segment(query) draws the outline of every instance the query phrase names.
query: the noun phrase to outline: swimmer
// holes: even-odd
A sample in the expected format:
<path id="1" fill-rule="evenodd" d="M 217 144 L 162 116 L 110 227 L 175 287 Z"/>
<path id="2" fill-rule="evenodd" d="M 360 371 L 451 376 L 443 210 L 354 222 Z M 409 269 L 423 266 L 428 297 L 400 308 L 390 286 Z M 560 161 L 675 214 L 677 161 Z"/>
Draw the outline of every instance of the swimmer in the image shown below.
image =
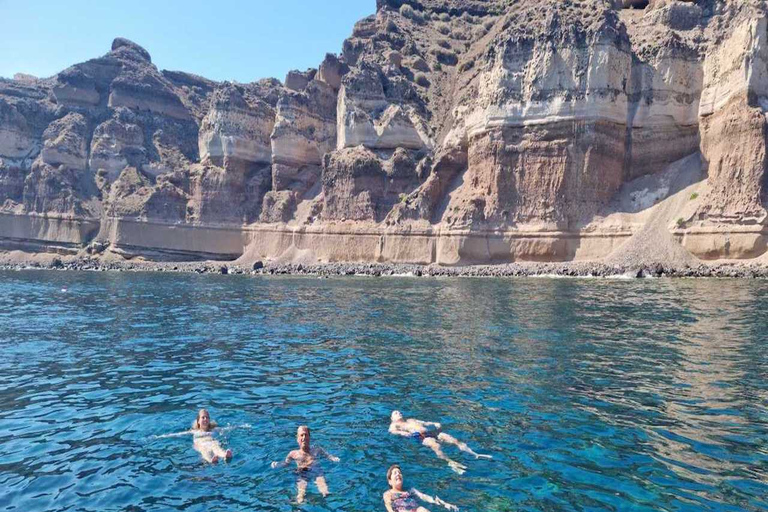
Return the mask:
<path id="1" fill-rule="evenodd" d="M 310 429 L 306 426 L 300 426 L 297 430 L 297 443 L 300 449 L 291 451 L 286 457 L 283 462 L 272 462 L 271 467 L 276 468 L 289 466 L 292 461 L 296 463 L 298 472 L 297 489 L 297 502 L 301 504 L 304 501 L 309 480 L 314 480 L 316 487 L 323 497 L 327 497 L 329 492 L 326 480 L 318 461 L 319 457 L 324 457 L 333 462 L 339 462 L 340 459 L 330 454 L 320 447 L 310 448 Z"/>
<path id="2" fill-rule="evenodd" d="M 431 422 L 426 422 L 414 419 L 405 419 L 400 411 L 393 411 L 391 415 L 391 423 L 388 431 L 392 434 L 411 438 L 433 450 L 437 457 L 447 462 L 450 468 L 458 474 L 463 474 L 466 470 L 466 466 L 450 459 L 442 451 L 441 443 L 453 445 L 463 452 L 471 454 L 477 459 L 492 459 L 492 456 L 476 453 L 465 443 L 442 431 L 441 423 Z"/>
<path id="3" fill-rule="evenodd" d="M 232 457 L 232 451 L 223 449 L 217 440 L 213 440 L 213 435 L 214 429 L 217 429 L 217 424 L 211 421 L 209 413 L 206 409 L 201 409 L 192 425 L 191 432 L 194 438 L 193 445 L 196 451 L 200 453 L 204 460 L 210 463 L 216 464 L 221 459 L 230 460 Z"/>
<path id="4" fill-rule="evenodd" d="M 403 475 L 399 465 L 392 465 L 387 472 L 387 480 L 391 488 L 382 495 L 387 512 L 429 512 L 429 510 L 419 505 L 417 499 L 428 503 L 442 506 L 448 510 L 454 512 L 460 510 L 455 505 L 445 502 L 436 496 L 434 497 L 422 493 L 414 488 L 409 491 L 403 491 Z"/>

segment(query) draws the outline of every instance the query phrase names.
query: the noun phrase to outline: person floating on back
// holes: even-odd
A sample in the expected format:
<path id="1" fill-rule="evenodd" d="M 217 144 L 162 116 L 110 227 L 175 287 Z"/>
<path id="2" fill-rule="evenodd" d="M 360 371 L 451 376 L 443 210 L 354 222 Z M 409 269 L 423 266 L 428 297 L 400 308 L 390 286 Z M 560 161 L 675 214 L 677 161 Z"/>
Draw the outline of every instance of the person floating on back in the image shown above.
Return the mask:
<path id="1" fill-rule="evenodd" d="M 426 422 L 414 419 L 405 419 L 400 411 L 393 411 L 391 415 L 391 423 L 388 431 L 393 434 L 411 438 L 433 450 L 437 457 L 447 462 L 449 466 L 454 471 L 459 474 L 463 474 L 467 467 L 450 459 L 442 452 L 441 442 L 448 444 L 454 445 L 462 451 L 471 454 L 477 458 L 492 459 L 490 455 L 479 454 L 475 452 L 465 443 L 442 431 L 442 427 L 440 423 L 430 422 Z"/>
<path id="2" fill-rule="evenodd" d="M 383 498 L 387 512 L 429 512 L 429 510 L 419 505 L 417 499 L 427 503 L 438 505 L 442 506 L 448 510 L 453 512 L 458 511 L 458 507 L 442 500 L 438 496 L 432 497 L 417 490 L 415 488 L 408 491 L 403 491 L 403 475 L 399 465 L 392 465 L 387 472 L 387 480 L 391 488 L 383 494 Z"/>
<path id="3" fill-rule="evenodd" d="M 201 409 L 192 425 L 191 431 L 194 439 L 193 446 L 207 462 L 216 464 L 221 459 L 228 460 L 232 458 L 232 451 L 223 449 L 217 440 L 212 439 L 214 431 L 218 425 L 210 419 L 210 415 L 206 409 Z"/>
<path id="4" fill-rule="evenodd" d="M 328 496 L 329 492 L 326 480 L 323 472 L 319 464 L 319 458 L 323 457 L 338 463 L 340 459 L 330 454 L 320 447 L 311 448 L 310 443 L 310 430 L 308 426 L 300 426 L 297 430 L 297 441 L 299 449 L 290 451 L 283 462 L 272 462 L 271 468 L 287 467 L 292 461 L 296 463 L 298 472 L 297 489 L 297 502 L 303 504 L 309 480 L 314 480 L 318 490 L 324 497 Z"/>

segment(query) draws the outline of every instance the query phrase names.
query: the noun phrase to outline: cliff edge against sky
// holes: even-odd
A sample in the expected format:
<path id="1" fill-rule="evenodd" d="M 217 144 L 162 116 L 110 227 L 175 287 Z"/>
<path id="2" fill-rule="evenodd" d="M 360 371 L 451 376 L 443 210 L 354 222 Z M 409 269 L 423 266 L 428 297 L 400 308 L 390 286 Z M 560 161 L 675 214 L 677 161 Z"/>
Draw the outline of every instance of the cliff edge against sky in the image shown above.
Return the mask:
<path id="1" fill-rule="evenodd" d="M 186 73 L 157 70 L 146 50 L 131 41 L 116 38 L 109 53 L 45 79 L 23 76 L 0 81 L 0 248 L 7 250 L 80 252 L 164 259 L 276 260 L 309 262 L 364 261 L 455 265 L 517 261 L 689 262 L 730 259 L 763 261 L 768 250 L 766 130 L 768 101 L 768 10 L 764 1 L 740 0 L 378 0 L 376 14 L 357 23 L 339 56 L 329 54 L 316 70 L 290 72 L 283 83 L 270 78 L 249 84 L 219 83 Z"/>

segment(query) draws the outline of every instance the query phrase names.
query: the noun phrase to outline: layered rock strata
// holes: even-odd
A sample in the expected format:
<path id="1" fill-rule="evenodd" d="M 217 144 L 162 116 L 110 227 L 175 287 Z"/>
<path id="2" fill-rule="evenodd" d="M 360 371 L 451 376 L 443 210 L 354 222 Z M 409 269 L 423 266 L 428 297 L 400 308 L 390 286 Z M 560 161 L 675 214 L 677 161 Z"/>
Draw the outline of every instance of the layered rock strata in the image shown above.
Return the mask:
<path id="1" fill-rule="evenodd" d="M 158 70 L 147 51 L 131 41 L 116 38 L 109 53 L 42 80 L 24 75 L 0 82 L 0 246 L 9 249 L 109 252 L 153 258 L 267 259 L 310 262 L 367 261 L 453 265 L 518 261 L 669 259 L 688 264 L 700 259 L 752 259 L 768 252 L 766 124 L 768 105 L 768 8 L 763 0 L 522 0 L 378 0 L 375 14 L 356 23 L 339 56 L 330 54 L 314 69 L 290 72 L 283 83 L 270 78 L 249 84 L 218 83 L 189 74 Z"/>

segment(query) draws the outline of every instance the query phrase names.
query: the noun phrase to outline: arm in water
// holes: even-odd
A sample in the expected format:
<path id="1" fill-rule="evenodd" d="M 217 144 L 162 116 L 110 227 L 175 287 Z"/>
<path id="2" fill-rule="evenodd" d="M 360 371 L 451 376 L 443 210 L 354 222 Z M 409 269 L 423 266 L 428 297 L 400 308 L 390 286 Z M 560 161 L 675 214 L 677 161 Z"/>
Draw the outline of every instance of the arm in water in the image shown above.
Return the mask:
<path id="1" fill-rule="evenodd" d="M 185 431 L 152 436 L 150 439 L 161 439 L 181 437 L 195 434 L 195 430 L 189 430 Z M 244 425 L 239 425 L 223 427 L 216 427 L 212 430 L 217 433 L 224 433 L 232 431 L 241 428 L 248 429 L 253 427 L 249 424 L 242 424 Z"/>
<path id="2" fill-rule="evenodd" d="M 289 452 L 284 461 L 280 462 L 281 461 L 275 461 L 271 463 L 271 468 L 275 469 L 282 468 L 286 467 L 291 464 L 291 462 L 295 460 L 295 451 Z"/>
<path id="3" fill-rule="evenodd" d="M 333 455 L 329 453 L 324 449 L 320 447 L 318 447 L 318 453 L 322 455 L 329 460 L 336 463 L 340 462 L 340 458 Z"/>
<path id="4" fill-rule="evenodd" d="M 190 430 L 181 432 L 165 434 L 153 436 L 152 435 L 151 439 L 161 439 L 181 437 L 194 434 L 194 431 Z"/>
<path id="5" fill-rule="evenodd" d="M 410 491 L 415 495 L 422 501 L 432 504 L 435 504 L 443 507 L 450 511 L 455 512 L 459 510 L 457 506 L 451 504 L 444 501 L 437 496 L 433 497 L 423 493 L 414 488 Z"/>
<path id="6" fill-rule="evenodd" d="M 229 425 L 225 427 L 218 427 L 218 426 L 214 428 L 215 432 L 220 433 L 224 433 L 236 430 L 237 429 L 243 428 L 244 429 L 248 429 L 252 428 L 252 425 L 245 423 L 247 424 L 237 425 Z"/>

